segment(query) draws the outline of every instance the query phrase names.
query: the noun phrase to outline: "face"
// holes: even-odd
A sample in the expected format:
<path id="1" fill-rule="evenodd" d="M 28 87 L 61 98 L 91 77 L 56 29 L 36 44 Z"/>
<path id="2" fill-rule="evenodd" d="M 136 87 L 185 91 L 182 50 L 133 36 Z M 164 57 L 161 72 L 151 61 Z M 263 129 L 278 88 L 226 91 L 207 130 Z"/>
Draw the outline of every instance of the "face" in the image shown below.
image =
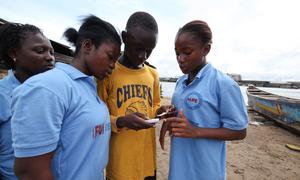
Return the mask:
<path id="1" fill-rule="evenodd" d="M 120 54 L 120 46 L 113 42 L 109 41 L 105 41 L 97 48 L 93 45 L 91 51 L 86 59 L 87 70 L 88 72 L 86 73 L 94 76 L 99 79 L 102 79 L 111 74 L 115 66 L 115 64 Z"/>
<path id="2" fill-rule="evenodd" d="M 141 28 L 134 28 L 127 32 L 123 32 L 122 37 L 124 41 L 125 47 L 125 48 L 124 52 L 128 59 L 127 60 L 130 66 L 137 67 L 144 63 L 149 57 L 151 54 L 153 49 L 155 48 L 157 40 L 157 33 L 151 32 L 152 31 L 147 31 Z"/>
<path id="3" fill-rule="evenodd" d="M 16 71 L 20 71 L 24 72 L 28 75 L 31 76 L 45 71 L 54 68 L 55 59 L 54 56 L 54 51 L 52 46 L 49 40 L 41 34 L 39 33 L 34 34 L 34 33 L 29 32 L 27 35 L 26 39 L 22 42 L 21 43 L 20 47 L 13 52 L 12 58 L 16 58 Z"/>
<path id="4" fill-rule="evenodd" d="M 200 68 L 205 63 L 205 58 L 204 58 L 208 53 L 210 49 L 210 45 L 207 44 L 205 45 L 197 38 L 189 33 L 181 33 L 176 37 L 175 42 L 175 49 L 177 60 L 178 63 L 181 70 L 184 74 L 192 74 L 199 70 L 199 66 Z"/>

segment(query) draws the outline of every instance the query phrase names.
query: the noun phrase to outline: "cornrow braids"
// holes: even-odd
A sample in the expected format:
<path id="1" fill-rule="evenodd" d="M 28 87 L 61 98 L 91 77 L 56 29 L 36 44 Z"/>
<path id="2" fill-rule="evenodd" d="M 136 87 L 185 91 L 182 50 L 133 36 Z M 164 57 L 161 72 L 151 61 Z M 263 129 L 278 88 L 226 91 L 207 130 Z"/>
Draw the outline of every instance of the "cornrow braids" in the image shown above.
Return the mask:
<path id="1" fill-rule="evenodd" d="M 43 35 L 43 34 L 39 28 L 33 25 L 27 24 L 14 23 L 8 22 L 0 27 L 0 63 L 7 69 L 15 69 L 15 64 L 13 60 L 10 56 L 9 54 L 14 50 L 19 48 L 23 45 L 22 44 L 27 37 L 28 32 L 29 33 L 33 33 L 35 34 L 39 33 Z"/>

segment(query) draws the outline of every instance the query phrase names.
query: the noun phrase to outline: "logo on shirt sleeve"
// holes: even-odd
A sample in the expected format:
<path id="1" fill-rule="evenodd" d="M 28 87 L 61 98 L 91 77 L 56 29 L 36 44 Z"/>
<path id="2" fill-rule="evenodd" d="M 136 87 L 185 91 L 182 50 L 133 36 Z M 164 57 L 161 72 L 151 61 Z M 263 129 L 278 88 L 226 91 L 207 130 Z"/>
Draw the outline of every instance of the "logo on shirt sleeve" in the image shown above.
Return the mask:
<path id="1" fill-rule="evenodd" d="M 187 106 L 191 109 L 194 110 L 200 108 L 201 104 L 202 104 L 202 100 L 203 100 L 200 94 L 196 92 L 191 92 L 193 93 L 188 94 L 185 99 L 184 101 Z"/>

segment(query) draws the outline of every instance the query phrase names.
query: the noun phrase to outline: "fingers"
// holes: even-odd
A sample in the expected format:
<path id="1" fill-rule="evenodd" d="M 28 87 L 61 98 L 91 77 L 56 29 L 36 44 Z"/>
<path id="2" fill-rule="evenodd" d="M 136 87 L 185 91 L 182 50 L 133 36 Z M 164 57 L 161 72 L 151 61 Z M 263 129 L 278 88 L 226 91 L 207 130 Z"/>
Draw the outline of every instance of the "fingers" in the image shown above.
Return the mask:
<path id="1" fill-rule="evenodd" d="M 143 119 L 150 119 L 144 114 L 139 112 L 136 112 L 132 114 L 135 115 Z"/>
<path id="2" fill-rule="evenodd" d="M 138 123 L 134 124 L 130 127 L 128 128 L 138 131 L 139 130 L 146 129 L 150 128 L 154 126 L 153 124 L 148 123 L 144 122 L 146 123 Z"/>
<path id="3" fill-rule="evenodd" d="M 170 117 L 165 119 L 167 120 L 165 121 L 172 123 L 179 123 L 183 121 L 181 118 L 177 117 Z"/>
<path id="4" fill-rule="evenodd" d="M 139 122 L 138 120 L 138 125 L 140 128 L 141 129 L 146 129 L 150 128 L 154 126 L 154 124 L 148 123 L 144 120 L 140 120 Z"/>
<path id="5" fill-rule="evenodd" d="M 165 135 L 167 131 L 167 124 L 164 122 L 161 128 L 160 133 L 159 140 L 161 148 L 164 150 L 164 141 Z"/>
<path id="6" fill-rule="evenodd" d="M 188 137 L 184 134 L 186 133 L 177 132 L 176 133 L 172 133 L 173 136 L 178 137 Z"/>
<path id="7" fill-rule="evenodd" d="M 171 131 L 174 136 L 176 133 L 183 133 L 186 131 L 184 129 L 180 128 L 171 128 Z"/>
<path id="8" fill-rule="evenodd" d="M 164 105 L 162 106 L 158 109 L 156 113 L 157 113 L 157 117 L 161 118 L 165 118 L 175 116 L 177 112 L 176 113 L 176 109 L 174 105 Z"/>
<path id="9" fill-rule="evenodd" d="M 178 114 L 179 117 L 183 119 L 187 119 L 186 118 L 184 114 L 182 109 L 181 109 Z"/>
<path id="10" fill-rule="evenodd" d="M 141 113 L 134 113 L 130 115 L 128 115 L 127 127 L 130 129 L 137 130 L 135 131 L 139 130 L 146 129 L 150 128 L 154 126 L 154 124 L 148 123 L 144 120 L 150 119 L 148 118 L 143 114 Z"/>
<path id="11" fill-rule="evenodd" d="M 173 105 L 170 105 L 167 110 L 167 111 L 172 112 L 170 111 L 175 111 L 176 109 L 177 108 Z"/>
<path id="12" fill-rule="evenodd" d="M 180 110 L 178 114 L 178 117 L 175 117 L 167 118 L 167 122 L 169 123 L 169 127 L 170 131 L 169 131 L 172 135 L 173 136 L 182 137 L 186 137 L 188 132 L 189 132 L 190 127 L 190 123 L 189 122 L 186 118 L 182 110 Z"/>

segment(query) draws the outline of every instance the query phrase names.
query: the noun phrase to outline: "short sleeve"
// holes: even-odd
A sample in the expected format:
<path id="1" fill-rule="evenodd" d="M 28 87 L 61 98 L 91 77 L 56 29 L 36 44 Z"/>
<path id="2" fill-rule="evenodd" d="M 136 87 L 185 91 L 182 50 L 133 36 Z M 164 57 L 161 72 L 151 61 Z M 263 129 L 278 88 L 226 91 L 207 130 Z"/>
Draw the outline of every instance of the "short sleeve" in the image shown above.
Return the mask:
<path id="1" fill-rule="evenodd" d="M 220 109 L 221 121 L 223 125 L 224 128 L 226 128 L 234 130 L 241 130 L 246 128 L 248 124 L 248 118 L 245 104 L 239 86 L 235 83 L 234 83 L 221 88 L 223 89 L 220 92 Z"/>
<path id="2" fill-rule="evenodd" d="M 154 77 L 154 81 L 153 96 L 153 114 L 151 115 L 153 119 L 156 115 L 157 108 L 158 109 L 159 109 L 161 105 L 161 101 L 160 96 L 161 96 L 160 91 L 160 84 L 159 77 L 157 73 L 158 72 L 154 73 L 153 72 Z"/>
<path id="3" fill-rule="evenodd" d="M 11 109 L 12 107 L 12 130 L 13 144 L 14 152 L 16 157 L 29 157 L 36 156 L 48 153 L 54 151 L 56 148 L 59 140 L 60 132 L 62 124 L 65 111 L 64 105 L 61 99 L 54 93 L 43 87 L 36 87 L 28 84 L 24 84 L 14 90 L 13 95 Z"/>

